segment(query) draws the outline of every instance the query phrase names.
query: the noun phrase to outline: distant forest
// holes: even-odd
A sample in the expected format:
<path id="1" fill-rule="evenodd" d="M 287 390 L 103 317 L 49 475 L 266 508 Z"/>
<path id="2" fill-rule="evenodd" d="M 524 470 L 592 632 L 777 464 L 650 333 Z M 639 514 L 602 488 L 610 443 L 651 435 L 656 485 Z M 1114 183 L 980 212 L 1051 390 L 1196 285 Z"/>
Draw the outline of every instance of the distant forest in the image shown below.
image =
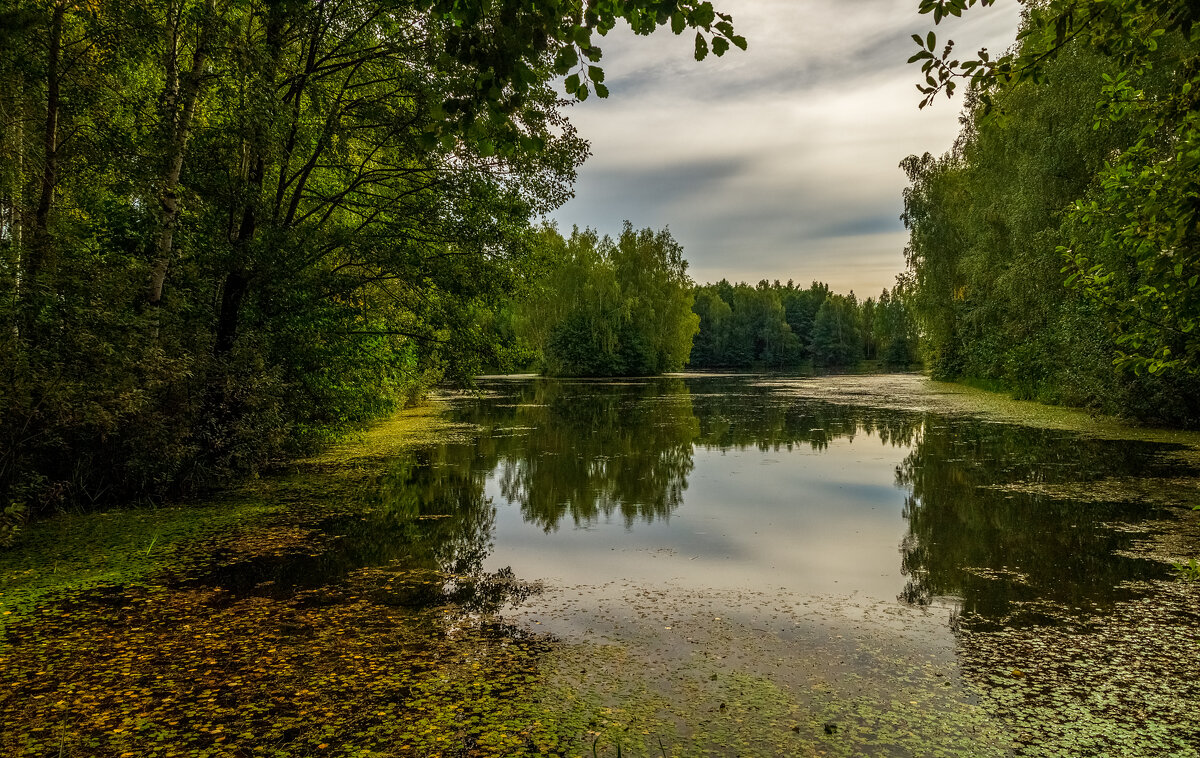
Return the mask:
<path id="1" fill-rule="evenodd" d="M 682 247 L 667 230 L 635 230 L 627 220 L 616 240 L 590 229 L 576 229 L 566 238 L 553 225 L 541 228 L 534 244 L 542 273 L 534 277 L 533 283 L 496 314 L 493 328 L 510 335 L 518 346 L 516 357 L 506 368 L 529 366 L 553 376 L 644 376 L 685 369 L 789 369 L 811 364 L 844 367 L 869 359 L 894 368 L 917 362 L 919 337 L 901 279 L 892 290 L 860 302 L 852 292 L 847 295 L 833 294 L 827 284 L 815 282 L 807 288 L 763 280 L 756 286 L 725 281 L 696 287 L 688 275 Z"/>
<path id="2" fill-rule="evenodd" d="M 684 368 L 697 330 L 698 317 L 692 312 L 692 286 L 682 248 L 667 230 L 636 229 L 627 221 L 616 240 L 590 229 L 576 229 L 565 239 L 554 226 L 544 226 L 534 242 L 541 275 L 501 313 L 500 326 L 510 325 L 525 362 L 550 375 L 589 376 L 653 375 Z"/>
<path id="3" fill-rule="evenodd" d="M 695 288 L 693 310 L 700 316 L 699 328 L 690 355 L 691 368 L 791 368 L 811 360 L 817 365 L 848 366 L 862 360 L 878 360 L 889 366 L 906 366 L 917 361 L 918 335 L 906 304 L 904 287 L 901 282 L 890 292 L 885 288 L 878 297 L 859 302 L 853 292 L 846 295 L 831 293 L 828 284 L 814 282 L 807 288 L 763 280 L 756 286 L 724 281 Z"/>

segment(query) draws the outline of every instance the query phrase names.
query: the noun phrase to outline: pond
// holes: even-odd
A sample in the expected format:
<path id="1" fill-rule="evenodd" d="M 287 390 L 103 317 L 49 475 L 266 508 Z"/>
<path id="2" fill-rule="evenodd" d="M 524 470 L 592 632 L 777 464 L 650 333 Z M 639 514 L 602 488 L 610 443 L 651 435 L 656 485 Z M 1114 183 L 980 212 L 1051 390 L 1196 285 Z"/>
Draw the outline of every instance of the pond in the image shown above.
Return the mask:
<path id="1" fill-rule="evenodd" d="M 913 375 L 803 378 L 696 375 L 630 381 L 558 381 L 526 377 L 482 379 L 475 391 L 446 394 L 430 409 L 382 425 L 364 439 L 212 503 L 60 519 L 37 529 L 20 549 L 0 558 L 6 627 L 0 655 L 0 751 L 12 755 L 1200 755 L 1200 583 L 1181 581 L 1171 563 L 1200 553 L 1200 473 L 1194 438 L 1120 427 L 1076 414 L 1041 416 Z"/>

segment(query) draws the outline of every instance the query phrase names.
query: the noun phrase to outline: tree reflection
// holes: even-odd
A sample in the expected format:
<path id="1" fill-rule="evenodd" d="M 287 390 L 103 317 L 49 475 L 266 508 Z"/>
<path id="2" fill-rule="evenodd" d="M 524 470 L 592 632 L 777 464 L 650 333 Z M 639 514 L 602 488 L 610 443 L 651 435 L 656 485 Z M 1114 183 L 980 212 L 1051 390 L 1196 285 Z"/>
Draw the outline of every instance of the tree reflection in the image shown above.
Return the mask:
<path id="1" fill-rule="evenodd" d="M 697 444 L 717 449 L 744 448 L 752 447 L 764 451 L 807 446 L 814 450 L 825 450 L 834 439 L 846 438 L 852 441 L 859 435 L 876 438 L 887 446 L 909 446 L 916 435 L 920 419 L 913 414 L 872 408 L 840 405 L 820 401 L 802 400 L 777 394 L 768 388 L 747 387 L 744 383 L 720 383 L 709 381 L 703 385 L 705 392 L 696 395 L 693 402 L 700 421 L 701 434 Z"/>
<path id="2" fill-rule="evenodd" d="M 502 495 L 519 504 L 525 519 L 551 532 L 569 517 L 576 526 L 619 516 L 629 528 L 638 520 L 646 522 L 667 518 L 682 502 L 692 467 L 692 444 L 700 431 L 685 384 L 678 378 L 620 384 L 542 381 L 522 385 L 506 403 L 482 401 L 463 410 L 462 418 L 485 428 L 489 451 L 479 450 L 478 465 L 494 468 Z"/>
<path id="3" fill-rule="evenodd" d="M 1092 502 L 1031 492 L 1029 485 L 1082 486 L 1106 477 L 1148 474 L 1159 446 L 1088 439 L 1062 432 L 944 418 L 926 423 L 913 449 L 897 469 L 897 483 L 910 489 L 904 512 L 909 528 L 901 546 L 902 570 L 909 578 L 900 598 L 909 603 L 924 604 L 941 595 L 961 598 L 963 612 L 983 619 L 1038 622 L 1063 612 L 1109 604 L 1127 593 L 1120 587 L 1124 581 L 1161 575 L 1160 565 L 1120 554 L 1138 536 L 1133 530 L 1112 528 L 1112 522 L 1133 523 L 1156 515 L 1142 503 Z"/>
<path id="4" fill-rule="evenodd" d="M 380 468 L 346 469 L 333 476 L 296 475 L 282 487 L 287 499 L 296 505 L 287 518 L 306 522 L 325 536 L 318 551 L 277 550 L 244 558 L 216 556 L 214 568 L 197 578 L 201 584 L 220 586 L 235 593 L 288 597 L 298 592 L 340 586 L 352 580 L 363 581 L 365 570 L 375 577 L 366 583 L 386 586 L 386 591 L 374 592 L 377 601 L 416 608 L 451 602 L 469 611 L 486 611 L 527 597 L 531 589 L 504 570 L 490 574 L 483 572 L 484 561 L 491 552 L 496 510 L 484 491 L 487 471 L 474 468 L 474 445 L 442 445 L 389 461 Z"/>
<path id="5" fill-rule="evenodd" d="M 638 521 L 666 519 L 681 505 L 692 469 L 695 447 L 721 449 L 753 447 L 764 450 L 807 446 L 821 451 L 837 438 L 865 435 L 894 446 L 911 445 L 919 420 L 911 414 L 787 398 L 739 380 L 714 377 L 600 382 L 544 380 L 484 383 L 489 394 L 457 403 L 457 418 L 483 430 L 474 449 L 474 467 L 494 471 L 503 497 L 519 505 L 526 520 L 552 532 L 568 519 L 577 526 L 619 516 L 629 529 Z"/>

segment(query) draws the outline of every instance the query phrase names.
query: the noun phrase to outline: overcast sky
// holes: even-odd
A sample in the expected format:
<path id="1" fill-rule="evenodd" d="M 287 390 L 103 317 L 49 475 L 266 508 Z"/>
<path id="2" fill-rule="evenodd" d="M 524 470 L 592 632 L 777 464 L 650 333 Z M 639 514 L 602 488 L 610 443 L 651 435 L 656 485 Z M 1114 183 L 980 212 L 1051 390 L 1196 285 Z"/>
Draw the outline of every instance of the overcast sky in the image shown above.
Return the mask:
<path id="1" fill-rule="evenodd" d="M 907 154 L 947 151 L 957 133 L 961 97 L 918 111 L 918 67 L 904 63 L 916 49 L 909 35 L 930 30 L 932 17 L 917 15 L 917 0 L 716 0 L 717 8 L 734 16 L 735 29 L 750 42 L 746 53 L 732 48 L 723 58 L 693 59 L 694 34 L 677 37 L 662 29 L 650 38 L 633 36 L 626 28 L 600 39 L 610 98 L 592 98 L 568 111 L 583 137 L 591 143 L 593 156 L 581 168 L 574 198 L 552 215 L 565 233 L 575 224 L 615 235 L 626 218 L 639 228 L 668 226 L 683 246 L 695 281 L 772 279 L 828 282 L 835 291 L 876 296 L 902 269 L 906 234 L 899 219 L 905 176 L 897 165 Z M 985 46 L 997 54 L 1014 40 L 1020 5 L 1003 0 L 995 7 L 974 9 L 937 27 L 939 43 L 953 37 L 961 55 Z"/>

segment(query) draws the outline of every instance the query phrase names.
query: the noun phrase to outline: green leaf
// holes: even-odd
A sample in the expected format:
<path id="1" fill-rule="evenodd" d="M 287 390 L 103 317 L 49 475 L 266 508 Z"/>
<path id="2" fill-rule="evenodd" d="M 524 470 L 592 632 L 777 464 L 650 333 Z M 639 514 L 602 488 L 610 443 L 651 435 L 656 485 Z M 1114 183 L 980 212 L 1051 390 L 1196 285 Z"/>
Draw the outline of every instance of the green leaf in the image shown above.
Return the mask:
<path id="1" fill-rule="evenodd" d="M 686 19 L 683 13 L 679 11 L 677 11 L 671 15 L 671 29 L 674 34 L 679 35 L 686 29 Z"/>
<path id="2" fill-rule="evenodd" d="M 723 56 L 725 52 L 729 49 L 729 42 L 725 38 L 719 37 L 714 37 L 712 44 L 712 50 L 718 57 Z"/>
<path id="3" fill-rule="evenodd" d="M 695 60 L 700 61 L 704 60 L 708 54 L 708 44 L 700 32 L 697 32 L 695 40 Z"/>
<path id="4" fill-rule="evenodd" d="M 928 50 L 933 51 L 936 45 L 936 36 L 932 30 L 928 32 L 926 40 L 927 44 L 926 46 Z"/>
<path id="5" fill-rule="evenodd" d="M 559 50 L 555 60 L 555 73 L 562 75 L 567 73 L 573 68 L 578 65 L 579 61 L 578 55 L 574 47 L 568 46 Z"/>

